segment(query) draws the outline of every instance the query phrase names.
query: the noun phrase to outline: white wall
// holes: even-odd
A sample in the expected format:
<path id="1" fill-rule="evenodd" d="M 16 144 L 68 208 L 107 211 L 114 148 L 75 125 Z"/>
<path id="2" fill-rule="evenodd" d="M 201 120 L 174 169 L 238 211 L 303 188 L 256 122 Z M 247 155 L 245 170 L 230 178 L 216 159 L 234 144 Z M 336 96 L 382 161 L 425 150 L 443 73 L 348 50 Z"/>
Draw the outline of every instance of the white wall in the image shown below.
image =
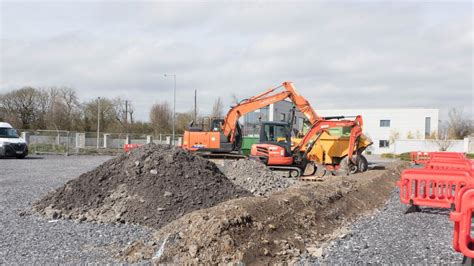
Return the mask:
<path id="1" fill-rule="evenodd" d="M 393 143 L 389 143 L 389 147 L 385 148 L 379 147 L 379 140 L 389 140 L 394 131 L 399 133 L 399 139 L 407 139 L 409 132 L 416 139 L 425 139 L 425 117 L 431 117 L 430 132 L 437 132 L 438 129 L 439 109 L 411 108 L 396 108 L 384 109 L 382 108 L 378 109 L 342 109 L 318 110 L 318 114 L 321 116 L 334 116 L 341 115 L 348 116 L 361 115 L 364 122 L 363 129 L 365 134 L 373 140 L 373 145 L 369 148 L 374 154 L 393 153 L 394 151 Z M 380 120 L 390 120 L 390 127 L 380 127 Z"/>
<path id="2" fill-rule="evenodd" d="M 414 151 L 423 151 L 425 152 L 440 151 L 439 145 L 433 140 L 413 140 L 397 140 L 393 145 L 393 153 L 399 154 L 402 153 Z M 469 152 L 465 148 L 465 140 L 448 140 L 450 145 L 447 151 L 454 152 Z"/>

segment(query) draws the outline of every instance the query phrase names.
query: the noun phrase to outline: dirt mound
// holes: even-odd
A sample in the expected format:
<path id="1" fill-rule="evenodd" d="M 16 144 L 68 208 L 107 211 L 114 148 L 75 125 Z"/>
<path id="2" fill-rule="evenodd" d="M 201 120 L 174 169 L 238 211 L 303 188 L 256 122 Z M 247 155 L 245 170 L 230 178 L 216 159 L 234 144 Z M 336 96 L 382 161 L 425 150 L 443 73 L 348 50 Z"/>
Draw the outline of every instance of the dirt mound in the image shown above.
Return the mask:
<path id="1" fill-rule="evenodd" d="M 249 192 L 238 187 L 226 178 L 215 164 L 181 149 L 148 144 L 132 151 L 129 155 L 123 154 L 104 163 L 92 171 L 85 173 L 49 194 L 35 204 L 34 209 L 44 215 L 54 218 L 68 218 L 101 222 L 112 222 L 142 224 L 156 229 L 192 211 L 213 206 L 229 199 L 244 196 L 252 196 Z"/>
<path id="2" fill-rule="evenodd" d="M 130 262 L 134 262 L 144 259 L 151 259 L 158 263 L 191 264 L 215 264 L 233 262 L 249 264 L 272 264 L 282 262 L 296 262 L 301 254 L 320 255 L 322 242 L 327 241 L 339 235 L 344 225 L 365 213 L 383 205 L 393 189 L 400 172 L 407 165 L 397 163 L 384 170 L 374 170 L 345 177 L 337 177 L 329 178 L 324 181 L 291 188 L 272 194 L 268 197 L 256 197 L 237 199 L 225 202 L 211 208 L 190 213 L 160 229 L 154 236 L 157 246 L 149 246 L 140 241 L 134 243 L 121 253 L 122 258 Z"/>
<path id="3" fill-rule="evenodd" d="M 256 160 L 242 159 L 236 161 L 226 160 L 220 168 L 223 173 L 235 184 L 249 191 L 258 196 L 267 195 L 273 192 L 281 190 L 299 182 L 297 180 L 290 178 L 285 178 L 269 169 L 262 163 Z"/>

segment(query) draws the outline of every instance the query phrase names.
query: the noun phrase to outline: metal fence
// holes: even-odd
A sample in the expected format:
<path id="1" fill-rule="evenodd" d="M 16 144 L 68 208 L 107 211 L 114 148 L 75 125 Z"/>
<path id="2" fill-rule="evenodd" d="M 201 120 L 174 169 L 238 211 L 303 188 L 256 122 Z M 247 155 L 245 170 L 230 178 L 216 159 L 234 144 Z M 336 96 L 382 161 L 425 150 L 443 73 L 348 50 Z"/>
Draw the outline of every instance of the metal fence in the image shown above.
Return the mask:
<path id="1" fill-rule="evenodd" d="M 65 155 L 76 154 L 115 154 L 121 152 L 125 144 L 146 144 L 152 142 L 158 144 L 172 144 L 172 134 L 159 134 L 155 135 L 137 134 L 111 133 L 101 133 L 97 136 L 97 132 L 77 132 L 58 130 L 22 130 L 22 135 L 28 143 L 30 154 L 61 154 Z M 182 141 L 182 135 L 175 135 L 175 145 L 181 145 Z"/>

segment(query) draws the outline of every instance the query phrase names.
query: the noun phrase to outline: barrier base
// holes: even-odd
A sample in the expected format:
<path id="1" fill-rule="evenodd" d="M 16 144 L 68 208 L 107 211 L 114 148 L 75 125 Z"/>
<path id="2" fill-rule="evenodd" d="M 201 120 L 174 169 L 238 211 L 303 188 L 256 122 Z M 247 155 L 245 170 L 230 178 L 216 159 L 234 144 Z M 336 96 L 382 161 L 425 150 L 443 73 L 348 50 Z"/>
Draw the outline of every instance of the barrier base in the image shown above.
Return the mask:
<path id="1" fill-rule="evenodd" d="M 462 265 L 466 265 L 473 266 L 474 264 L 474 259 L 472 258 L 471 258 L 464 256 L 463 260 Z"/>
<path id="2" fill-rule="evenodd" d="M 419 206 L 415 205 L 411 205 L 405 212 L 405 214 L 407 214 L 415 212 L 421 212 L 421 208 Z"/>

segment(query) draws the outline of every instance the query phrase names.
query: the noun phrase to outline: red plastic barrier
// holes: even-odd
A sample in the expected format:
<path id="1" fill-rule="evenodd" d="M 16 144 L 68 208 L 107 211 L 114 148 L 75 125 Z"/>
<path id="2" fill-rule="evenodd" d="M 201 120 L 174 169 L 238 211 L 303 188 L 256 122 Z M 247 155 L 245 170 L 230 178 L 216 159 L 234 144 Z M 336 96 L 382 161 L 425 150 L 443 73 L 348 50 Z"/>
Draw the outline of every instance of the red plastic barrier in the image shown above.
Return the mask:
<path id="1" fill-rule="evenodd" d="M 438 160 L 434 159 L 436 160 L 431 160 L 426 163 L 425 165 L 425 169 L 436 170 L 463 170 L 467 171 L 471 173 L 471 175 L 474 175 L 474 161 L 469 160 L 465 159 L 459 160 L 460 159 L 448 160 Z"/>
<path id="2" fill-rule="evenodd" d="M 430 155 L 430 160 L 432 160 L 439 159 L 437 160 L 446 159 L 466 159 L 465 155 L 464 153 L 452 152 L 431 152 Z"/>
<path id="3" fill-rule="evenodd" d="M 470 184 L 474 184 L 474 178 L 472 178 L 469 171 L 457 170 L 442 170 L 420 169 L 407 169 L 402 172 L 401 179 L 397 184 L 400 190 L 400 201 L 406 205 L 411 204 L 411 205 L 444 208 L 451 208 L 455 203 L 455 194 L 463 187 Z"/>
<path id="4" fill-rule="evenodd" d="M 410 158 L 413 163 L 418 164 L 424 164 L 431 160 L 438 159 L 438 160 L 449 159 L 466 159 L 465 155 L 464 153 L 454 152 L 426 152 L 416 151 L 410 153 Z"/>
<path id="5" fill-rule="evenodd" d="M 456 207 L 455 211 L 451 212 L 450 217 L 451 220 L 455 222 L 454 227 L 453 246 L 455 250 L 462 253 L 467 257 L 474 258 L 474 239 L 471 233 L 473 219 L 474 201 L 474 186 L 468 186 L 461 189 L 458 193 L 456 197 Z"/>
<path id="6" fill-rule="evenodd" d="M 415 152 L 416 151 L 410 153 L 410 155 L 411 161 L 416 164 L 423 164 L 430 160 L 430 156 L 428 152 L 423 152 L 417 151 Z"/>
<path id="7" fill-rule="evenodd" d="M 142 146 L 139 144 L 125 144 L 123 150 L 125 151 L 123 152 L 128 152 L 135 148 Z"/>

